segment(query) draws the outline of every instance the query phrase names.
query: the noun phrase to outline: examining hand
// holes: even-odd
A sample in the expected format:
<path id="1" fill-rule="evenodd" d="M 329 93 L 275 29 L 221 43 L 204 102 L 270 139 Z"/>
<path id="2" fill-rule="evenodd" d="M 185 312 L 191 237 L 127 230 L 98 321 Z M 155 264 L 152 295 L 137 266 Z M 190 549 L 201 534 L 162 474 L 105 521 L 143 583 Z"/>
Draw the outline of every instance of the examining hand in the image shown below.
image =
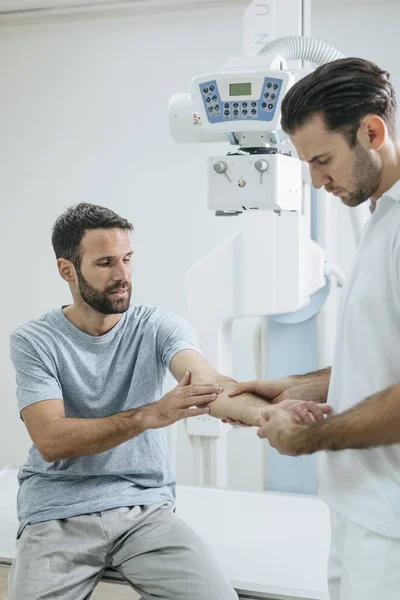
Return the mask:
<path id="1" fill-rule="evenodd" d="M 277 450 L 280 454 L 294 456 L 306 453 L 305 448 L 304 439 L 306 431 L 310 426 L 294 423 L 292 416 L 289 411 L 275 408 L 269 408 L 264 414 L 265 423 L 258 429 L 257 433 L 258 437 L 268 439 L 271 446 Z"/>

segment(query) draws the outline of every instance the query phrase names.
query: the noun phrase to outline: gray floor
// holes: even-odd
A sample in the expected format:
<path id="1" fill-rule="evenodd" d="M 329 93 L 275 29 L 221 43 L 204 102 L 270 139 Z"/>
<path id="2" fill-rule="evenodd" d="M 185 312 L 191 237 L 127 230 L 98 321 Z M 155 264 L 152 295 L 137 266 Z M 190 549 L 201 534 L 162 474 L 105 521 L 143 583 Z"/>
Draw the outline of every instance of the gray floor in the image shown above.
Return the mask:
<path id="1" fill-rule="evenodd" d="M 136 600 L 140 597 L 128 586 L 101 583 L 97 587 L 90 600 Z M 7 591 L 7 581 L 8 571 L 5 569 L 0 567 L 0 600 L 6 597 Z"/>

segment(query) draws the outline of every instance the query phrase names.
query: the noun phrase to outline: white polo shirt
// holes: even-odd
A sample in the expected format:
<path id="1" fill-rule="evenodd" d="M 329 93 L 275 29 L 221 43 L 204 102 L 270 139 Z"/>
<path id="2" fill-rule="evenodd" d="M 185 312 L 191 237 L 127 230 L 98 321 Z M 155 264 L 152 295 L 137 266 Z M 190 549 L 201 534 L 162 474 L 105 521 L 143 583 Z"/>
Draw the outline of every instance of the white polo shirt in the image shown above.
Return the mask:
<path id="1" fill-rule="evenodd" d="M 354 265 L 344 289 L 339 313 L 337 338 L 328 401 L 339 414 L 370 396 L 400 382 L 400 180 L 377 201 L 376 209 L 370 218 L 357 251 Z M 400 444 L 361 450 L 348 450 L 326 453 L 321 477 L 320 494 L 331 508 L 355 523 L 384 535 L 400 538 Z"/>

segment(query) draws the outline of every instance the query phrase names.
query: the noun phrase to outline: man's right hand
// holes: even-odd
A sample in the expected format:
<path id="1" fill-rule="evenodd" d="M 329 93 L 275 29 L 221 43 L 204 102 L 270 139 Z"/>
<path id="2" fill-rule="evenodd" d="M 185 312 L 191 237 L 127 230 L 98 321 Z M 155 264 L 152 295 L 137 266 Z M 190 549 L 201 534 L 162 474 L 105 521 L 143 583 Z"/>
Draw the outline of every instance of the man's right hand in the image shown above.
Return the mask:
<path id="1" fill-rule="evenodd" d="M 323 420 L 325 416 L 332 414 L 331 406 L 327 405 L 320 386 L 316 385 L 315 381 L 307 381 L 305 377 L 286 377 L 288 378 L 265 380 L 257 380 L 238 383 L 228 396 L 233 397 L 245 393 L 253 393 L 264 398 L 268 402 L 274 405 L 279 404 L 281 408 L 291 413 L 294 421 L 300 423 L 308 423 Z M 243 426 L 243 423 L 233 421 L 229 419 L 223 419 L 223 421 L 235 425 Z"/>
<path id="2" fill-rule="evenodd" d="M 258 380 L 238 383 L 228 396 L 233 397 L 245 393 L 254 393 L 262 397 L 272 404 L 276 404 L 286 400 L 312 401 L 318 404 L 327 401 L 322 398 L 320 387 L 312 381 L 307 381 L 306 378 L 298 377 L 287 377 L 282 379 Z"/>
<path id="3" fill-rule="evenodd" d="M 218 384 L 200 384 L 190 385 L 191 374 L 187 371 L 183 378 L 177 386 L 158 401 L 143 408 L 144 420 L 145 429 L 156 429 L 168 426 L 180 420 L 209 413 L 209 404 L 214 401 L 224 389 Z"/>

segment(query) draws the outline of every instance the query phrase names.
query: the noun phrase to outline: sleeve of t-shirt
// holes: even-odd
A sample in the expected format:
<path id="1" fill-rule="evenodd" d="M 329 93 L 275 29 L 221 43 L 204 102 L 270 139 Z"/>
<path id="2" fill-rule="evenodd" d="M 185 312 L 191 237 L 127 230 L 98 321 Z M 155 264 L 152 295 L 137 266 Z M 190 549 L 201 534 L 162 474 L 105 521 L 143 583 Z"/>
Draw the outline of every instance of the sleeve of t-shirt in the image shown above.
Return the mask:
<path id="1" fill-rule="evenodd" d="M 20 412 L 25 408 L 31 405 L 41 401 L 53 399 L 63 399 L 62 390 L 55 371 L 55 368 L 48 356 L 23 336 L 15 332 L 11 335 L 10 348 L 11 359 L 16 372 L 17 393 L 18 405 Z"/>
<path id="2" fill-rule="evenodd" d="M 157 347 L 159 356 L 161 356 L 163 364 L 168 368 L 173 357 L 179 352 L 186 349 L 191 349 L 201 354 L 198 339 L 191 325 L 182 317 L 174 313 L 169 313 L 165 312 L 159 315 L 157 326 Z"/>

